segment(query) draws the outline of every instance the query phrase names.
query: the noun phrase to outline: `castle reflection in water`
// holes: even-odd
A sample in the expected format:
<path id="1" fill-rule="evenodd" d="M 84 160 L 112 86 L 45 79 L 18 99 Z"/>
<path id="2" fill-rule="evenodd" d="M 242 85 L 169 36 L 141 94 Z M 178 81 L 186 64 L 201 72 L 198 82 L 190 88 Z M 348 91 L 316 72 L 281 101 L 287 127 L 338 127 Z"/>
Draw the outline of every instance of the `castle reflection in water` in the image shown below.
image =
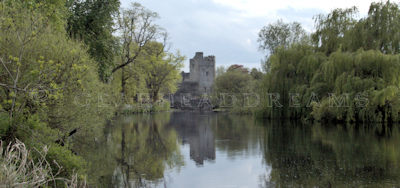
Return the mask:
<path id="1" fill-rule="evenodd" d="M 167 124 L 167 128 L 174 128 L 177 132 L 184 145 L 189 143 L 190 147 L 190 158 L 195 161 L 197 166 L 203 166 L 204 161 L 215 162 L 216 154 L 215 143 L 215 139 L 214 134 L 212 130 L 212 116 L 209 115 L 210 112 L 200 112 L 186 111 L 188 112 L 172 113 L 171 117 L 171 121 Z M 197 116 L 193 116 L 194 112 L 199 114 Z M 181 115 L 186 113 L 189 115 Z M 202 113 L 206 113 L 203 116 Z"/>

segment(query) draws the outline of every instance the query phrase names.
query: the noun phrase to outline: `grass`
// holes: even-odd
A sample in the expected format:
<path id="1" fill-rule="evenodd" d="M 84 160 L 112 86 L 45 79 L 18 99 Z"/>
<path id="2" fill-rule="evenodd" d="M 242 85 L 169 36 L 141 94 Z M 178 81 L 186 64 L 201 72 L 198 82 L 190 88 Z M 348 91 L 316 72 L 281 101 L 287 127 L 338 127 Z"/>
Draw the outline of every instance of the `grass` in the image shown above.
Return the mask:
<path id="1" fill-rule="evenodd" d="M 17 188 L 34 187 L 44 187 L 62 185 L 65 187 L 73 188 L 78 187 L 86 187 L 85 183 L 82 185 L 78 185 L 77 174 L 72 175 L 71 180 L 63 177 L 59 177 L 59 175 L 62 171 L 62 167 L 55 161 L 52 162 L 59 168 L 57 169 L 51 169 L 51 165 L 45 158 L 48 151 L 48 147 L 44 146 L 41 151 L 34 148 L 35 151 L 39 153 L 40 158 L 32 159 L 31 154 L 27 149 L 24 143 L 16 139 L 15 143 L 11 143 L 4 149 L 1 143 L 0 147 L 0 151 L 2 155 L 0 157 L 0 188 L 7 187 Z"/>

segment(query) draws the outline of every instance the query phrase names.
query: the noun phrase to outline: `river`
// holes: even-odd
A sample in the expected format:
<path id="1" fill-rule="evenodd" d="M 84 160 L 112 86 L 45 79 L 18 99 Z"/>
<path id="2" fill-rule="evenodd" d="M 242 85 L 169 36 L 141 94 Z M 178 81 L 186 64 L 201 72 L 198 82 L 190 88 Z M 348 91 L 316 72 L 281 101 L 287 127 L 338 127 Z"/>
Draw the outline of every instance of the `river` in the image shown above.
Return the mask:
<path id="1" fill-rule="evenodd" d="M 106 124 L 99 134 L 85 145 L 75 144 L 75 150 L 77 154 L 84 157 L 88 162 L 88 171 L 90 182 L 97 187 L 170 187 L 174 188 L 233 187 L 241 188 L 264 187 L 395 187 L 400 186 L 400 131 L 398 125 L 372 124 L 356 125 L 352 124 L 338 125 L 326 125 L 288 121 L 269 120 L 267 121 L 257 120 L 253 117 L 219 113 L 182 111 L 178 112 L 146 114 L 120 116 Z"/>

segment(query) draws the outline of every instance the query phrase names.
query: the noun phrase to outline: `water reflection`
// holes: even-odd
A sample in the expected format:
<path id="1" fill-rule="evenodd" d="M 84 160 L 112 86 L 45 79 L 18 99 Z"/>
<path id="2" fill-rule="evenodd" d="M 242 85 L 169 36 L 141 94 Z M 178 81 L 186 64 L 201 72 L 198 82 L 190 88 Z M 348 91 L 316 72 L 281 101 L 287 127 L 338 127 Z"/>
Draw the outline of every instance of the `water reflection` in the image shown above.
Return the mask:
<path id="1" fill-rule="evenodd" d="M 176 112 L 171 115 L 171 119 L 166 128 L 176 130 L 179 139 L 182 140 L 182 153 L 185 157 L 186 167 L 179 173 L 168 173 L 174 181 L 170 187 L 233 187 L 258 187 L 258 177 L 268 171 L 263 165 L 261 147 L 265 127 L 259 122 L 255 121 L 254 117 L 250 116 L 240 116 L 228 114 L 223 114 L 203 112 Z"/>
<path id="2" fill-rule="evenodd" d="M 336 125 L 304 124 L 299 122 L 281 121 L 259 121 L 250 116 L 242 116 L 201 112 L 175 112 L 171 113 L 145 114 L 120 117 L 105 126 L 102 133 L 96 138 L 82 138 L 74 141 L 77 153 L 89 161 L 91 165 L 88 169 L 89 178 L 95 187 L 280 187 L 393 187 L 400 186 L 400 131 L 397 125 Z"/>
<path id="3" fill-rule="evenodd" d="M 294 122 L 280 122 L 271 121 L 266 122 L 268 129 L 265 133 L 264 146 L 264 152 L 265 162 L 273 168 L 270 173 L 260 177 L 262 187 L 366 187 L 392 187 L 399 186 L 400 174 L 400 168 L 399 164 L 400 158 L 400 143 L 399 130 L 397 126 L 385 127 L 385 125 L 323 125 L 317 124 L 309 125 L 301 124 Z"/>
<path id="4" fill-rule="evenodd" d="M 239 116 L 227 114 L 217 114 L 210 112 L 176 112 L 171 115 L 171 119 L 167 126 L 169 128 L 176 130 L 183 144 L 189 144 L 190 148 L 190 158 L 194 160 L 198 166 L 203 166 L 204 161 L 215 162 L 216 156 L 216 149 L 227 154 L 229 159 L 234 159 L 239 156 L 249 156 L 259 154 L 261 150 L 260 145 L 264 128 L 260 122 L 255 120 L 253 116 Z"/>
<path id="5" fill-rule="evenodd" d="M 89 173 L 91 178 L 98 181 L 93 183 L 100 187 L 151 187 L 168 184 L 167 180 L 164 176 L 164 172 L 169 169 L 178 169 L 184 165 L 183 158 L 180 153 L 180 149 L 177 143 L 177 134 L 172 130 L 166 130 L 165 125 L 169 120 L 169 114 L 157 114 L 151 115 L 149 114 L 125 117 L 118 117 L 115 122 L 108 125 L 105 130 L 104 135 L 98 142 L 94 142 L 90 150 L 86 150 L 81 149 L 79 154 L 83 155 L 91 164 Z M 97 155 L 94 159 L 91 157 Z"/>
<path id="6" fill-rule="evenodd" d="M 212 121 L 215 117 L 212 112 L 177 112 L 172 114 L 170 122 L 165 126 L 171 129 L 176 130 L 183 144 L 189 144 L 190 148 L 190 158 L 195 161 L 197 166 L 202 166 L 204 163 L 204 161 L 212 162 L 216 159 L 215 140 L 214 132 L 212 129 L 213 125 Z"/>

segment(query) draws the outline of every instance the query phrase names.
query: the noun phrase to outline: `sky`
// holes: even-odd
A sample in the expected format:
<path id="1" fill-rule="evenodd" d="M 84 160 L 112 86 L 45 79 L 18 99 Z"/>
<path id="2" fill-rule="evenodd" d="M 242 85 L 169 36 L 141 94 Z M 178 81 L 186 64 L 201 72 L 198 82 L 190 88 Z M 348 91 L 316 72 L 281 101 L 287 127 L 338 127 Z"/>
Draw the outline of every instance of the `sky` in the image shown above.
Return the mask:
<path id="1" fill-rule="evenodd" d="M 281 19 L 287 23 L 297 21 L 309 32 L 313 31 L 314 23 L 312 17 L 318 14 L 326 14 L 336 8 L 345 8 L 353 6 L 357 6 L 359 10 L 359 18 L 366 16 L 370 5 L 373 0 L 336 0 L 332 1 L 310 0 L 277 0 L 273 1 L 269 0 L 262 1 L 258 0 L 135 0 L 121 0 L 121 8 L 129 8 L 132 2 L 137 2 L 152 11 L 157 12 L 161 17 L 155 22 L 170 33 L 172 46 L 169 51 L 174 53 L 178 50 L 187 57 L 183 71 L 189 72 L 189 59 L 193 58 L 196 52 L 203 52 L 205 56 L 214 55 L 216 58 L 216 66 L 222 66 L 229 67 L 230 65 L 237 64 L 250 68 L 261 68 L 261 60 L 267 55 L 258 51 L 258 34 L 262 27 Z"/>

